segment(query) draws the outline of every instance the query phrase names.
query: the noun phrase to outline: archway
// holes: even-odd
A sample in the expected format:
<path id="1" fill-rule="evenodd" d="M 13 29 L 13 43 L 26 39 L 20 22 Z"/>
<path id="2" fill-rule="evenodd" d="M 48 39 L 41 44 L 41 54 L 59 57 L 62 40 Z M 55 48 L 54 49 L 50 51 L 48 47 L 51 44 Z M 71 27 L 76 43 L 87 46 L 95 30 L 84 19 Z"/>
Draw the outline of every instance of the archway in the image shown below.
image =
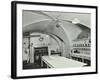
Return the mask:
<path id="1" fill-rule="evenodd" d="M 57 37 L 63 41 L 61 42 L 64 42 L 65 47 L 64 51 L 65 49 L 64 54 L 65 57 L 70 57 L 68 56 L 70 53 L 70 43 L 66 33 L 62 27 L 63 26 L 59 26 L 58 28 L 57 23 L 56 21 L 48 20 L 43 20 L 45 21 L 41 21 L 27 25 L 28 26 L 23 27 L 23 32 L 24 34 L 28 32 L 30 33 L 35 32 L 39 32 L 49 34 L 55 35 Z"/>

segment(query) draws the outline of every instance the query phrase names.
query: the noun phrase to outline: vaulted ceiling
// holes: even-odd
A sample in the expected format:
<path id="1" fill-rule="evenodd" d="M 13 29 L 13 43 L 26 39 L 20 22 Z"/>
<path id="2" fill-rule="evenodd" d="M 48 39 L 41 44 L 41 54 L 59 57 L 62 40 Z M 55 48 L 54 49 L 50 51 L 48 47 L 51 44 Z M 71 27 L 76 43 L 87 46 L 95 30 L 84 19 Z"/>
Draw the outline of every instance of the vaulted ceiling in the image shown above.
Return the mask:
<path id="1" fill-rule="evenodd" d="M 34 32 L 38 32 L 50 34 L 55 35 L 61 38 L 66 45 L 66 50 L 69 52 L 70 49 L 69 49 L 71 45 L 71 41 L 77 38 L 77 36 L 81 33 L 82 33 L 83 30 L 90 29 L 90 14 L 85 14 L 73 13 L 69 13 L 53 12 L 37 11 L 33 11 L 23 10 L 22 20 L 23 30 L 23 34 L 28 32 L 32 33 Z M 77 17 L 80 21 L 81 20 L 80 22 L 84 21 L 82 22 L 86 24 L 84 25 L 89 25 L 87 26 L 81 26 L 79 25 L 80 23 L 75 24 L 71 21 L 75 18 Z"/>

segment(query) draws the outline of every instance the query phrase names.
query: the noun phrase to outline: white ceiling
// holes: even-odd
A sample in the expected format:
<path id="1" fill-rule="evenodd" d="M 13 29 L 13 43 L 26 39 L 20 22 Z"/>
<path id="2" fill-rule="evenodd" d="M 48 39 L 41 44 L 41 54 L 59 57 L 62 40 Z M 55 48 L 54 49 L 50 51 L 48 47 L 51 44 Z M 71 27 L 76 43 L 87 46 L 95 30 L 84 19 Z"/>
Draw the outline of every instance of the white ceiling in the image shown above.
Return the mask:
<path id="1" fill-rule="evenodd" d="M 51 18 L 56 19 L 56 18 L 60 19 L 72 21 L 77 18 L 80 22 L 82 24 L 87 25 L 85 26 L 90 27 L 91 22 L 90 24 L 91 15 L 89 13 L 85 14 L 87 13 L 75 13 L 65 12 L 67 13 L 63 12 L 53 12 L 39 11 L 33 11 L 23 10 L 23 27 L 29 24 L 39 21 L 47 19 L 53 19 Z"/>
<path id="2" fill-rule="evenodd" d="M 76 39 L 78 35 L 82 32 L 82 29 L 75 24 L 71 22 L 75 19 L 79 22 L 82 23 L 84 23 L 84 25 L 88 25 L 87 27 L 91 28 L 90 27 L 90 14 L 74 13 L 68 13 L 54 12 L 34 11 L 29 11 L 25 10 L 24 12 L 23 10 L 22 21 L 23 29 L 23 33 L 26 32 L 39 32 L 51 34 L 57 35 L 59 37 L 65 42 L 66 50 L 69 54 L 71 44 L 72 42 L 72 40 Z M 57 28 L 56 25 L 59 25 Z"/>

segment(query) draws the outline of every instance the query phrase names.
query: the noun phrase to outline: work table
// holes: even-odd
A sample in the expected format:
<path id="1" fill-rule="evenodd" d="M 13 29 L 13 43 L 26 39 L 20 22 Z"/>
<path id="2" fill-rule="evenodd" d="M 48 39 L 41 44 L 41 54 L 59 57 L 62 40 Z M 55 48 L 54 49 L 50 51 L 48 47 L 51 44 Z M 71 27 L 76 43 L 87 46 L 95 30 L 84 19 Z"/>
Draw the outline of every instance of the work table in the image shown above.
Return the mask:
<path id="1" fill-rule="evenodd" d="M 44 61 L 45 65 L 46 63 L 48 67 L 51 68 L 64 68 L 77 67 L 82 67 L 87 64 L 80 62 L 70 59 L 66 58 L 62 56 L 42 56 L 42 60 L 41 64 L 42 66 Z"/>

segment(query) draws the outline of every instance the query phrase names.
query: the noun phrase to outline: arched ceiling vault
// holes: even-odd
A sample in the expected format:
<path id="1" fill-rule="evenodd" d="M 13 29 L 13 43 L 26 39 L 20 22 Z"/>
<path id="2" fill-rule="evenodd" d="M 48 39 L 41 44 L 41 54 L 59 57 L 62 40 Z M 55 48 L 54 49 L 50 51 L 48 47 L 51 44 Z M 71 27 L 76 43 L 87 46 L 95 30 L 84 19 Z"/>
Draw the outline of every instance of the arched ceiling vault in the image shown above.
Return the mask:
<path id="1" fill-rule="evenodd" d="M 47 23 L 45 24 L 43 24 L 43 22 L 46 23 L 44 22 L 46 21 L 42 21 L 40 22 L 38 23 L 40 24 L 35 23 L 34 25 L 34 23 L 25 27 L 23 27 L 23 33 L 30 32 L 30 33 L 37 32 L 44 33 L 50 35 L 52 35 L 56 37 L 61 41 L 65 43 L 66 47 L 66 53 L 69 53 L 70 49 L 70 46 L 68 38 L 66 34 L 62 28 L 60 27 L 56 27 L 56 23 L 53 21 L 49 21 L 50 22 L 49 25 L 47 20 Z M 47 24 L 48 25 L 50 26 L 48 28 Z M 41 27 L 40 25 L 41 23 Z M 36 24 L 36 25 L 35 26 L 35 24 Z"/>
<path id="2" fill-rule="evenodd" d="M 51 16 L 50 15 L 50 14 L 47 15 L 46 13 L 39 11 L 34 11 L 32 12 L 31 10 L 32 13 L 25 11 L 27 12 L 23 12 L 23 19 L 22 17 L 23 21 L 22 19 L 23 23 L 23 34 L 28 33 L 38 32 L 50 34 L 54 35 L 60 39 L 65 43 L 66 47 L 66 51 L 69 53 L 70 53 L 69 50 L 70 52 L 71 41 L 77 37 L 77 35 L 78 35 L 83 31 L 81 30 L 86 30 L 85 26 L 80 25 L 82 26 L 79 25 L 81 24 L 74 24 L 70 21 L 66 20 L 58 20 L 58 19 Z"/>

